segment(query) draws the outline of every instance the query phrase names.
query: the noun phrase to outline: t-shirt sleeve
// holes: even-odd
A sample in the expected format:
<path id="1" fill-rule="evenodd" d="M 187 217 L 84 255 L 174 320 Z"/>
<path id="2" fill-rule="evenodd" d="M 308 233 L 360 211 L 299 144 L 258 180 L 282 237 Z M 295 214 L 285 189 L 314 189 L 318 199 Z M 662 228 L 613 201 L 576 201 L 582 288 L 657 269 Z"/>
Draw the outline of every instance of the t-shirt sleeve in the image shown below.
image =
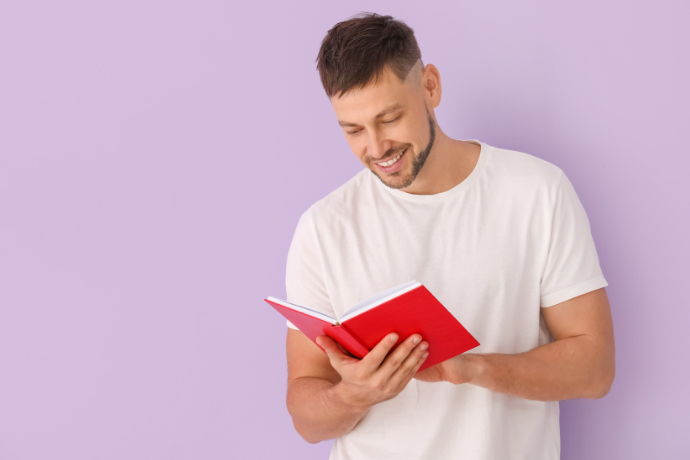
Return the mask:
<path id="1" fill-rule="evenodd" d="M 541 307 L 549 307 L 608 285 L 601 270 L 587 215 L 569 179 L 561 172 L 560 183 L 556 192 L 552 220 L 550 240 L 545 268 L 541 281 Z"/>
<path id="2" fill-rule="evenodd" d="M 288 252 L 286 272 L 286 281 L 287 301 L 299 305 L 322 312 L 335 317 L 325 286 L 322 255 L 311 208 L 300 217 Z M 288 328 L 298 329 L 291 322 L 287 321 Z"/>

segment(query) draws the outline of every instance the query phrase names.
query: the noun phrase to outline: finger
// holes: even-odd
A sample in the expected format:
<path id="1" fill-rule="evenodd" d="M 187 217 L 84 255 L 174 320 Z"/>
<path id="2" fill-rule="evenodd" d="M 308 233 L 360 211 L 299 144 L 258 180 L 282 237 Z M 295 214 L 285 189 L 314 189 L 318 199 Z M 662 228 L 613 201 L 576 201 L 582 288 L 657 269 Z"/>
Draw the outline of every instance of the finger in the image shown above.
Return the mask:
<path id="1" fill-rule="evenodd" d="M 413 368 L 411 372 L 405 377 L 402 380 L 398 385 L 399 391 L 402 391 L 417 374 L 417 372 L 422 365 L 426 360 L 428 356 L 428 352 L 425 351 Z"/>
<path id="2" fill-rule="evenodd" d="M 358 360 L 360 360 L 361 359 L 354 355 L 353 355 L 338 342 L 336 342 L 337 345 L 344 354 L 349 357 Z"/>
<path id="3" fill-rule="evenodd" d="M 424 363 L 428 357 L 430 352 L 426 351 L 425 351 L 420 358 L 417 363 L 412 370 L 412 371 L 409 376 L 408 380 L 414 377 L 417 373 L 419 369 Z"/>
<path id="4" fill-rule="evenodd" d="M 428 343 L 425 341 L 421 341 L 402 363 L 399 367 L 393 374 L 390 379 L 392 383 L 401 382 L 407 378 L 412 377 L 423 363 L 428 355 Z"/>
<path id="5" fill-rule="evenodd" d="M 317 344 L 322 347 L 328 356 L 331 364 L 335 367 L 345 360 L 353 359 L 344 353 L 339 345 L 336 341 L 329 337 L 325 335 L 321 335 L 316 338 Z"/>
<path id="6" fill-rule="evenodd" d="M 382 378 L 387 378 L 393 375 L 405 360 L 415 348 L 421 342 L 422 338 L 420 334 L 413 334 L 400 344 L 391 352 L 387 356 L 379 368 L 377 372 Z"/>
<path id="7" fill-rule="evenodd" d="M 377 370 L 393 346 L 394 346 L 398 339 L 398 334 L 392 333 L 384 337 L 361 361 L 370 369 L 372 373 Z"/>

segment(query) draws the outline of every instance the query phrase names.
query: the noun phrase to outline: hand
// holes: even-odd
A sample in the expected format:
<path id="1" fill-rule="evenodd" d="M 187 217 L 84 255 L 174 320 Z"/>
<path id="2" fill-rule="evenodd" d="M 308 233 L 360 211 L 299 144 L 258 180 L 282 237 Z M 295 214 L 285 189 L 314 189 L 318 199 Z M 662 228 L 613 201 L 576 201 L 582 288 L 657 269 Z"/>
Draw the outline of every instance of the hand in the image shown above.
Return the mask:
<path id="1" fill-rule="evenodd" d="M 446 381 L 455 384 L 469 383 L 476 377 L 478 370 L 471 357 L 476 355 L 461 354 L 426 369 L 416 374 L 414 378 L 421 381 L 430 382 L 435 382 Z"/>
<path id="2" fill-rule="evenodd" d="M 428 345 L 419 334 L 413 334 L 391 351 L 398 338 L 397 334 L 393 333 L 386 336 L 361 360 L 349 356 L 342 351 L 334 340 L 324 335 L 317 337 L 317 344 L 325 350 L 333 367 L 340 375 L 343 380 L 334 386 L 333 390 L 344 403 L 362 408 L 368 408 L 380 402 L 391 399 L 403 390 L 428 356 L 426 349 Z"/>

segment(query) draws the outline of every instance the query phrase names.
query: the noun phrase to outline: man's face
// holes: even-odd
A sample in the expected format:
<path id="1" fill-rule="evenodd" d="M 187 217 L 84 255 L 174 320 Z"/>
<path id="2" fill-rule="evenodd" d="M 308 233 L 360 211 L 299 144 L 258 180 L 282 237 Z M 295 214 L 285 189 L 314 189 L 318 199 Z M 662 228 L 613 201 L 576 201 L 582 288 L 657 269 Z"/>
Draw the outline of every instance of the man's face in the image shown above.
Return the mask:
<path id="1" fill-rule="evenodd" d="M 369 168 L 386 186 L 397 189 L 404 189 L 412 184 L 420 171 L 433 146 L 435 135 L 435 123 L 428 110 L 419 81 L 421 74 L 421 63 L 419 69 L 412 70 L 406 82 L 401 82 L 388 68 L 376 84 L 371 83 L 363 88 L 347 92 L 340 98 L 334 96 L 331 101 L 346 138 L 352 150 L 364 165 Z"/>

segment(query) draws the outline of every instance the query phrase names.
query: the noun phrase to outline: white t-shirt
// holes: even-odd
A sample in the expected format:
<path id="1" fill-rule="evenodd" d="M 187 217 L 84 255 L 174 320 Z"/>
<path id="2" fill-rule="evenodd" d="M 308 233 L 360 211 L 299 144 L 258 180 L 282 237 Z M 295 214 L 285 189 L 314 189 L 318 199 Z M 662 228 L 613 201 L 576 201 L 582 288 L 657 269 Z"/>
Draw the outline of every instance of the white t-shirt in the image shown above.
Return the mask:
<path id="1" fill-rule="evenodd" d="M 468 353 L 521 353 L 552 341 L 540 310 L 607 285 L 600 267 L 587 216 L 573 187 L 561 169 L 529 154 L 497 148 L 471 139 L 482 147 L 476 167 L 465 180 L 450 190 L 434 195 L 415 195 L 386 187 L 368 168 L 310 207 L 300 218 L 289 250 L 286 276 L 287 300 L 338 317 L 352 306 L 371 295 L 413 279 L 423 283 L 481 344 Z M 331 460 L 359 459 L 432 460 L 456 459 L 471 460 L 551 460 L 560 458 L 559 403 L 526 400 L 470 384 L 430 383 L 412 380 L 399 396 L 374 406 L 352 431 L 336 439 L 330 456 Z"/>

